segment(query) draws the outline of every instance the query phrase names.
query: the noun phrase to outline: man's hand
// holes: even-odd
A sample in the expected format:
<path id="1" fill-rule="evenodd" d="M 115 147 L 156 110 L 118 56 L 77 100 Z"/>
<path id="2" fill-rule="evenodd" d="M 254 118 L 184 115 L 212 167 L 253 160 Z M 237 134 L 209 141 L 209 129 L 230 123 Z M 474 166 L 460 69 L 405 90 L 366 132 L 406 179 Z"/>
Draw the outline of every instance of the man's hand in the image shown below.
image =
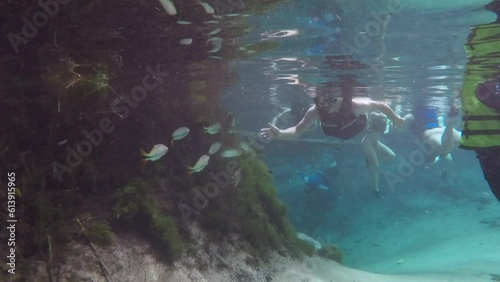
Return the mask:
<path id="1" fill-rule="evenodd" d="M 404 125 L 406 121 L 406 119 L 399 116 L 394 120 L 393 119 L 393 123 L 395 128 L 399 128 L 403 126 L 404 126 Z"/>
<path id="2" fill-rule="evenodd" d="M 260 134 L 259 135 L 269 141 L 273 140 L 274 139 L 280 135 L 280 129 L 270 123 L 268 123 L 270 127 L 271 128 L 264 128 L 260 130 Z"/>

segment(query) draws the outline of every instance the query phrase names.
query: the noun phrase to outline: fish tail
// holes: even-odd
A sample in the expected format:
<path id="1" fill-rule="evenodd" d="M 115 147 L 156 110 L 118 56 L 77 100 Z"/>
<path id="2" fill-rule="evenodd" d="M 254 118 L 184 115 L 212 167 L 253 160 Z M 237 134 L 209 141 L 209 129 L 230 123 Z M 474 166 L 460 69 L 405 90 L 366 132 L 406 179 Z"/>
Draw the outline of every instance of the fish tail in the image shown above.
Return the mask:
<path id="1" fill-rule="evenodd" d="M 187 168 L 186 176 L 188 177 L 192 175 L 194 171 L 192 167 L 188 166 L 186 166 Z"/>
<path id="2" fill-rule="evenodd" d="M 140 154 L 142 157 L 146 157 L 147 155 L 147 154 L 144 150 L 140 149 L 139 150 Z"/>

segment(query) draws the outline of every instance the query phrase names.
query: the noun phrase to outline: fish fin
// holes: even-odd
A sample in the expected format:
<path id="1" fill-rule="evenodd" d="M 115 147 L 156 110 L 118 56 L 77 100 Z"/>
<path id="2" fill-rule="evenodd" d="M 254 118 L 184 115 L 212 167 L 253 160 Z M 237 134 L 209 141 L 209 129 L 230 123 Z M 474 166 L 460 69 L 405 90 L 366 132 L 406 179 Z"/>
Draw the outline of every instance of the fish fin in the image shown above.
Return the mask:
<path id="1" fill-rule="evenodd" d="M 171 147 L 175 146 L 174 145 L 174 139 L 172 139 L 171 142 Z"/>
<path id="2" fill-rule="evenodd" d="M 144 150 L 140 149 L 139 150 L 142 157 L 146 157 L 147 155 L 147 154 Z"/>
<path id="3" fill-rule="evenodd" d="M 192 175 L 194 171 L 193 171 L 192 167 L 186 165 L 187 170 L 186 175 L 188 177 Z"/>

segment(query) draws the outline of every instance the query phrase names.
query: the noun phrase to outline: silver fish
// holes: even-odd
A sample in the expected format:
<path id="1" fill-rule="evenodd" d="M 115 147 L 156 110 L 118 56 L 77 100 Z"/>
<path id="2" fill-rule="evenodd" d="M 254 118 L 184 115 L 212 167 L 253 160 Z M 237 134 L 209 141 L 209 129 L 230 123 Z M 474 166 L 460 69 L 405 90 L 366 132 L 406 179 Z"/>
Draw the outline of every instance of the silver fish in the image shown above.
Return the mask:
<path id="1" fill-rule="evenodd" d="M 241 151 L 240 151 L 237 149 L 228 149 L 224 151 L 221 154 L 222 157 L 227 158 L 236 157 L 241 155 Z"/>
<path id="2" fill-rule="evenodd" d="M 223 29 L 220 28 L 218 28 L 208 33 L 208 35 L 214 35 L 218 33 Z"/>
<path id="3" fill-rule="evenodd" d="M 214 10 L 212 6 L 207 3 L 200 1 L 197 2 L 203 7 L 203 8 L 207 14 L 214 14 L 215 11 Z"/>
<path id="4" fill-rule="evenodd" d="M 190 167 L 188 167 L 189 169 L 189 173 L 198 172 L 202 171 L 208 164 L 210 157 L 211 156 L 206 155 L 202 155 L 198 160 L 194 166 Z"/>
<path id="5" fill-rule="evenodd" d="M 215 123 L 210 125 L 211 126 L 205 127 L 204 126 L 204 131 L 209 134 L 216 134 L 220 131 L 221 127 L 221 124 L 218 122 Z"/>
<path id="6" fill-rule="evenodd" d="M 213 143 L 209 149 L 208 154 L 210 155 L 212 155 L 218 152 L 221 147 L 221 143 L 219 142 L 215 142 L 217 143 Z"/>
<path id="7" fill-rule="evenodd" d="M 185 127 L 181 127 L 177 129 L 172 133 L 172 139 L 175 140 L 179 140 L 184 138 L 188 135 L 190 131 L 189 128 Z"/>
<path id="8" fill-rule="evenodd" d="M 156 146 L 155 144 L 149 153 L 147 153 L 141 149 L 140 151 L 144 161 L 155 161 L 159 159 L 167 153 L 168 149 L 168 147 L 162 144 L 157 144 Z"/>
<path id="9" fill-rule="evenodd" d="M 235 126 L 237 122 L 237 117 L 231 114 L 227 117 L 229 117 L 230 127 L 228 131 L 226 132 L 230 133 L 234 133 L 235 131 Z"/>
<path id="10" fill-rule="evenodd" d="M 222 46 L 223 39 L 219 37 L 214 37 L 207 40 L 207 43 L 209 43 L 214 47 L 207 52 L 209 53 L 215 53 L 221 50 Z"/>
<path id="11" fill-rule="evenodd" d="M 183 39 L 182 39 L 178 42 L 182 45 L 190 45 L 192 42 L 193 41 L 192 38 L 185 38 Z"/>
<path id="12" fill-rule="evenodd" d="M 248 143 L 244 142 L 241 142 L 240 144 L 240 148 L 245 152 L 249 152 L 251 149 Z"/>
<path id="13" fill-rule="evenodd" d="M 241 181 L 242 177 L 241 176 L 241 169 L 239 169 L 234 172 L 234 176 L 231 177 L 232 183 L 233 183 L 233 187 L 236 188 L 238 186 Z"/>
<path id="14" fill-rule="evenodd" d="M 170 15 L 176 15 L 177 13 L 175 6 L 172 1 L 168 0 L 159 0 L 163 7 L 169 16 Z"/>

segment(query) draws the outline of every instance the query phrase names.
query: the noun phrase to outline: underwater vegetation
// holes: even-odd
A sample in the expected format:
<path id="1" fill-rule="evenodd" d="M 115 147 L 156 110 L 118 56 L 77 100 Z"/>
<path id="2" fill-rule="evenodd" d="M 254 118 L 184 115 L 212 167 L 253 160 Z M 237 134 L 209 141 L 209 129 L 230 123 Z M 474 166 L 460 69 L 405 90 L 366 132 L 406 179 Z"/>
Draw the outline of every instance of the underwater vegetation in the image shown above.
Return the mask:
<path id="1" fill-rule="evenodd" d="M 112 210 L 117 222 L 126 227 L 137 230 L 141 230 L 144 234 L 153 244 L 154 250 L 163 258 L 169 261 L 177 259 L 183 253 L 183 243 L 180 236 L 173 218 L 166 212 L 162 208 L 158 202 L 147 191 L 147 183 L 140 181 L 134 181 L 117 193 L 115 203 Z"/>
<path id="2" fill-rule="evenodd" d="M 91 241 L 96 243 L 97 244 L 102 246 L 106 246 L 111 244 L 114 236 L 112 229 L 109 224 L 105 221 L 100 221 L 96 222 L 93 222 L 87 229 L 87 235 Z"/>
<path id="3" fill-rule="evenodd" d="M 201 187 L 211 180 L 209 172 L 223 169 L 229 159 L 214 153 L 204 170 L 187 177 L 187 166 L 194 164 L 216 141 L 222 144 L 221 152 L 230 148 L 239 148 L 241 140 L 234 134 L 233 123 L 218 102 L 222 90 L 238 77 L 228 69 L 227 59 L 256 54 L 278 47 L 278 43 L 265 42 L 240 49 L 238 38 L 252 29 L 244 17 L 213 18 L 195 1 L 171 1 L 176 7 L 176 15 L 166 14 L 159 1 L 96 1 L 72 1 L 60 6 L 58 12 L 44 25 L 37 28 L 36 35 L 16 45 L 15 51 L 10 43 L 0 49 L 0 114 L 2 134 L 0 138 L 0 167 L 16 172 L 18 193 L 16 200 L 19 222 L 18 261 L 47 258 L 49 235 L 57 259 L 63 259 L 63 244 L 83 233 L 74 220 L 84 214 L 99 220 L 86 223 L 86 234 L 92 242 L 104 246 L 111 244 L 122 230 L 134 230 L 149 241 L 165 261 L 172 261 L 181 256 L 189 239 L 188 223 L 184 221 L 176 205 L 192 201 L 195 187 Z M 239 234 L 249 242 L 255 253 L 264 256 L 273 249 L 297 255 L 314 253 L 312 247 L 298 239 L 287 217 L 287 208 L 277 197 L 272 178 L 265 165 L 248 152 L 236 157 L 229 150 L 226 156 L 236 159 L 241 170 L 241 182 L 222 190 L 199 215 L 197 222 L 213 240 L 230 233 Z M 24 36 L 22 16 L 42 9 L 29 0 L 0 4 L 4 12 L 0 16 L 5 22 L 0 28 L 3 33 Z M 223 16 L 218 12 L 247 14 L 268 12 L 283 1 L 252 1 L 241 7 L 228 0 L 225 8 L 212 2 L 216 15 Z M 153 148 L 155 144 L 167 144 L 161 156 L 141 167 L 139 149 Z M 191 131 L 185 138 L 170 144 L 172 131 L 182 126 L 188 127 Z M 222 47 L 216 53 L 206 41 L 217 36 Z M 223 129 L 208 133 L 203 129 L 218 122 Z M 191 38 L 190 44 L 178 44 L 184 38 Z M 2 209 L 0 218 L 7 216 Z"/>
<path id="4" fill-rule="evenodd" d="M 208 214 L 199 218 L 200 224 L 211 234 L 216 238 L 225 234 L 237 233 L 242 234 L 255 249 L 255 255 L 265 256 L 269 251 L 278 250 L 283 246 L 293 254 L 305 253 L 311 255 L 315 248 L 297 238 L 296 232 L 288 220 L 286 207 L 277 197 L 276 191 L 272 181 L 272 177 L 267 168 L 262 162 L 254 158 L 247 158 L 241 161 L 241 174 L 242 180 L 238 186 L 224 190 L 219 197 L 215 198 L 212 202 L 204 211 Z"/>
<path id="5" fill-rule="evenodd" d="M 326 245 L 319 249 L 318 251 L 318 255 L 327 259 L 335 261 L 339 263 L 342 263 L 343 259 L 343 252 L 335 245 Z"/>

